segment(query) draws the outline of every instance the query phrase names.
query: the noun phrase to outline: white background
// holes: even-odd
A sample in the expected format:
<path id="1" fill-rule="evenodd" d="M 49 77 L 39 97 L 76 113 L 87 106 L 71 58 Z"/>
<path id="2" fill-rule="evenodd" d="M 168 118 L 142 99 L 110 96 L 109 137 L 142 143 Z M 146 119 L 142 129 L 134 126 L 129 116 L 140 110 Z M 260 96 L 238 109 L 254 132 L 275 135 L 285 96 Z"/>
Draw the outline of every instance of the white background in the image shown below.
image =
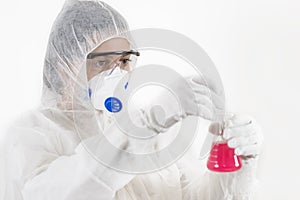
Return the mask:
<path id="1" fill-rule="evenodd" d="M 300 193 L 298 187 L 300 183 L 299 143 L 300 139 L 298 126 L 300 113 L 299 79 L 300 69 L 300 2 L 287 0 L 254 0 L 250 1 L 230 0 L 191 1 L 157 0 L 146 1 L 136 0 L 109 0 L 108 3 L 121 12 L 128 21 L 132 29 L 150 27 L 169 29 L 182 33 L 194 40 L 204 48 L 215 63 L 222 78 L 230 110 L 236 112 L 247 113 L 256 118 L 263 128 L 265 139 L 263 151 L 261 158 L 259 173 L 261 188 L 259 195 L 260 200 L 270 199 L 275 200 L 299 199 Z M 52 23 L 63 5 L 63 0 L 40 1 L 36 0 L 16 0 L 12 1 L 1 2 L 0 11 L 1 38 L 0 36 L 1 61 L 0 86 L 2 91 L 0 109 L 1 132 L 13 118 L 23 111 L 37 106 L 41 95 L 43 58 L 45 53 L 48 37 Z"/>

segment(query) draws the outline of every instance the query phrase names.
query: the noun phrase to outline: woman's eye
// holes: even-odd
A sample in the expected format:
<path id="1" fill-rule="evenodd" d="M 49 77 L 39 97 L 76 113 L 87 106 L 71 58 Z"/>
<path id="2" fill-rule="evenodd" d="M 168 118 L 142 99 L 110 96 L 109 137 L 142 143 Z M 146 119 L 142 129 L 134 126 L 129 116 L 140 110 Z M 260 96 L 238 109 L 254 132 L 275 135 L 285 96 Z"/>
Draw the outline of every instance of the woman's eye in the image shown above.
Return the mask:
<path id="1" fill-rule="evenodd" d="M 95 63 L 95 67 L 97 67 L 97 68 L 105 66 L 106 62 L 107 61 L 96 61 Z"/>

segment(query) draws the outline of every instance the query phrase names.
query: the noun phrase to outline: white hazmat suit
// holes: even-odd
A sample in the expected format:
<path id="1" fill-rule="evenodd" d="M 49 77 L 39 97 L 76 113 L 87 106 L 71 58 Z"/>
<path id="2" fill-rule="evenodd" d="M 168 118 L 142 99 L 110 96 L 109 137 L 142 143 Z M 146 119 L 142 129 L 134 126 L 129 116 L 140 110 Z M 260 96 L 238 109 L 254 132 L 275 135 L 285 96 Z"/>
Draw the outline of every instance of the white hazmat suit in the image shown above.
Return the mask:
<path id="1" fill-rule="evenodd" d="M 37 110 L 24 114 L 9 130 L 5 142 L 5 184 L 1 189 L 1 198 L 7 200 L 102 200 L 117 199 L 124 200 L 128 199 L 137 200 L 162 200 L 201 199 L 205 200 L 232 199 L 251 199 L 253 194 L 256 183 L 255 175 L 257 159 L 251 158 L 243 161 L 243 168 L 239 171 L 232 173 L 214 173 L 209 171 L 194 157 L 186 155 L 173 164 L 162 170 L 146 174 L 134 174 L 122 173 L 106 167 L 98 162 L 86 152 L 83 144 L 94 143 L 101 140 L 91 122 L 98 120 L 102 131 L 106 134 L 120 131 L 113 124 L 111 117 L 102 112 L 96 117 L 91 105 L 88 96 L 88 83 L 86 77 L 82 76 L 82 67 L 85 63 L 86 55 L 104 41 L 122 32 L 128 31 L 128 26 L 124 18 L 116 11 L 105 3 L 98 1 L 84 1 L 72 0 L 66 2 L 53 25 L 50 36 L 44 64 L 44 82 L 41 106 Z M 75 126 L 74 114 L 81 117 L 82 121 Z M 84 130 L 85 135 L 77 135 L 77 128 Z M 246 144 L 248 140 L 240 139 L 240 144 Z M 241 155 L 245 154 L 251 154 L 251 152 L 240 152 Z M 251 143 L 257 144 L 256 140 L 252 138 Z M 122 147 L 122 139 L 118 138 L 120 145 Z M 238 140 L 234 145 L 238 146 Z"/>

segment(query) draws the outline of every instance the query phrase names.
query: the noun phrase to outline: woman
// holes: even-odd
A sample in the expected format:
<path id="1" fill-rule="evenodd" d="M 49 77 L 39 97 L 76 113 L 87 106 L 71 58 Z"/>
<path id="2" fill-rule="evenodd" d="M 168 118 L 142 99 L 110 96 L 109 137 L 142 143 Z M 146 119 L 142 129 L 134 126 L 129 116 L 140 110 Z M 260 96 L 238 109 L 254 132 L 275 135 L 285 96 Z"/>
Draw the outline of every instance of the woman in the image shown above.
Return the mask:
<path id="1" fill-rule="evenodd" d="M 95 130 L 101 129 L 104 134 L 109 136 L 119 131 L 110 114 L 97 107 L 97 102 L 92 98 L 97 90 L 93 85 L 95 78 L 104 72 L 108 75 L 115 73 L 120 76 L 130 70 L 129 60 L 133 56 L 138 56 L 138 52 L 132 51 L 130 36 L 125 34 L 121 37 L 122 33 L 126 33 L 129 29 L 125 19 L 116 11 L 105 3 L 97 1 L 84 1 L 72 0 L 66 2 L 62 10 L 59 14 L 52 28 L 44 64 L 44 80 L 42 102 L 39 109 L 26 114 L 11 128 L 6 140 L 6 186 L 3 194 L 5 199 L 28 200 L 55 199 L 59 200 L 100 199 L 190 199 L 251 199 L 255 183 L 255 168 L 257 160 L 259 141 L 259 129 L 254 120 L 247 117 L 235 116 L 231 121 L 232 125 L 224 129 L 230 144 L 243 159 L 243 169 L 235 173 L 221 174 L 202 171 L 194 165 L 192 158 L 184 157 L 165 169 L 151 173 L 138 175 L 118 172 L 99 163 L 84 149 L 90 142 L 98 146 L 101 137 Z M 110 138 L 118 143 L 119 148 L 126 149 L 131 148 L 126 139 Z M 144 117 L 148 128 L 159 132 L 158 125 Z M 107 152 L 103 152 L 112 157 L 117 156 Z"/>

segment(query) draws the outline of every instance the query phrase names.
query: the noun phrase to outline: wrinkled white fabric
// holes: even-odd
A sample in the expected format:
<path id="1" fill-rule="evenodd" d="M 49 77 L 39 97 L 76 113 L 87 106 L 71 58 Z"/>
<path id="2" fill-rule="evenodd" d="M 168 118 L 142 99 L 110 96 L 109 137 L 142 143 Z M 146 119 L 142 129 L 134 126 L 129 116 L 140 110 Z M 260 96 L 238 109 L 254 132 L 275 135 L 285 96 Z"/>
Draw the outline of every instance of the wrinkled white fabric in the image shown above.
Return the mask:
<path id="1" fill-rule="evenodd" d="M 86 55 L 103 42 L 113 37 L 124 37 L 131 41 L 130 36 L 122 33 L 128 31 L 127 23 L 119 13 L 105 3 L 98 1 L 85 1 L 71 0 L 66 2 L 53 25 L 50 36 L 44 66 L 44 80 L 42 102 L 37 110 L 25 114 L 8 130 L 5 142 L 5 164 L 3 174 L 5 184 L 1 186 L 1 199 L 6 200 L 72 200 L 129 199 L 158 200 L 203 199 L 207 200 L 230 199 L 250 199 L 255 185 L 255 168 L 257 160 L 253 159 L 245 161 L 242 170 L 234 173 L 222 174 L 208 172 L 202 162 L 198 161 L 192 154 L 187 154 L 171 166 L 162 170 L 148 174 L 135 175 L 118 172 L 100 164 L 87 152 L 84 145 L 97 145 L 97 141 L 102 139 L 99 132 L 109 136 L 120 131 L 116 126 L 112 118 L 104 112 L 95 112 L 88 95 L 88 84 L 86 75 L 85 62 Z M 121 149 L 131 148 L 128 138 L 111 138 Z M 119 155 L 111 155 L 113 159 L 120 159 Z M 154 148 L 151 144 L 143 148 Z"/>
<path id="2" fill-rule="evenodd" d="M 9 171 L 9 179 L 5 199 L 23 199 L 27 200 L 46 199 L 121 199 L 173 199 L 177 200 L 184 199 L 251 199 L 255 191 L 256 182 L 255 173 L 257 160 L 253 159 L 243 162 L 243 168 L 239 171 L 232 173 L 214 173 L 207 170 L 205 166 L 206 161 L 198 161 L 193 153 L 188 153 L 173 165 L 161 171 L 149 174 L 141 175 L 133 175 L 120 173 L 102 166 L 89 156 L 83 148 L 77 135 L 71 130 L 66 129 L 71 122 L 53 111 L 45 110 L 24 115 L 10 131 L 11 134 L 7 142 L 15 145 L 6 149 L 7 155 L 12 158 L 8 164 L 11 167 Z M 112 119 L 99 112 L 99 118 L 101 118 L 104 126 L 110 127 Z M 110 132 L 114 130 L 115 127 L 111 127 Z M 95 141 L 96 134 L 92 139 L 92 141 Z M 120 140 L 120 147 L 124 141 Z M 64 127 L 60 122 L 64 121 Z M 13 196 L 20 195 L 18 198 Z M 50 128 L 45 130 L 46 127 Z"/>

